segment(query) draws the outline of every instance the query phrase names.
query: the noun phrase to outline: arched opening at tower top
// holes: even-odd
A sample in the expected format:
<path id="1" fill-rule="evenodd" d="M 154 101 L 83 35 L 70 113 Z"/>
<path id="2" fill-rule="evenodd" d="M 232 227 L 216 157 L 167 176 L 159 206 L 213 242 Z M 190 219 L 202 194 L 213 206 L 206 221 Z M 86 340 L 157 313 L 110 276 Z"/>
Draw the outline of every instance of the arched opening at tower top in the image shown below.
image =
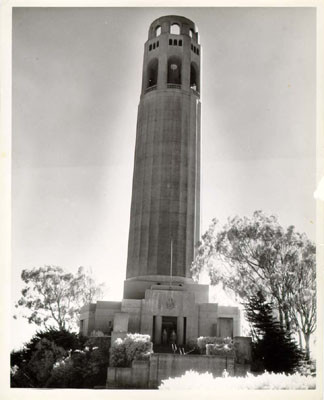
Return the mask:
<path id="1" fill-rule="evenodd" d="M 167 83 L 174 84 L 181 84 L 181 59 L 173 56 L 168 59 L 168 68 Z"/>
<path id="2" fill-rule="evenodd" d="M 147 69 L 147 81 L 146 88 L 148 88 L 157 85 L 158 71 L 158 60 L 156 57 L 149 62 Z"/>
<path id="3" fill-rule="evenodd" d="M 196 90 L 194 91 L 200 92 L 200 87 L 199 80 L 200 82 L 199 75 L 199 71 L 198 67 L 196 63 L 192 62 L 190 68 L 190 85 L 191 89 Z"/>
<path id="4" fill-rule="evenodd" d="M 155 30 L 155 36 L 157 37 L 161 35 L 161 26 L 157 26 Z"/>
<path id="5" fill-rule="evenodd" d="M 180 35 L 180 26 L 178 24 L 174 23 L 171 25 L 170 32 L 171 34 Z"/>

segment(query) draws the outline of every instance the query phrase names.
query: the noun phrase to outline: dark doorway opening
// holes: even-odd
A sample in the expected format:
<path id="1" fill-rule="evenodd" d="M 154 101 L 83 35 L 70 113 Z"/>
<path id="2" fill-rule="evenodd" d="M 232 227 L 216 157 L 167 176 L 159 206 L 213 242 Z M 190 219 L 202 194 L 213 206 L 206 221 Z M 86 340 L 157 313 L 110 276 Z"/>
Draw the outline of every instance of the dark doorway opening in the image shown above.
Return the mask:
<path id="1" fill-rule="evenodd" d="M 176 84 L 181 85 L 181 59 L 175 56 L 173 56 L 168 59 L 168 66 L 167 83 L 172 84 Z"/>
<path id="2" fill-rule="evenodd" d="M 199 72 L 198 68 L 196 64 L 192 62 L 191 64 L 190 73 L 190 86 L 191 88 L 199 93 L 200 92 L 199 81 Z"/>
<path id="3" fill-rule="evenodd" d="M 148 65 L 147 74 L 147 84 L 146 86 L 147 88 L 158 85 L 157 84 L 158 74 L 158 61 L 155 57 L 154 59 L 152 59 Z"/>
<path id="4" fill-rule="evenodd" d="M 177 317 L 163 316 L 162 319 L 162 338 L 161 343 L 165 345 L 169 344 L 176 343 L 177 333 Z"/>

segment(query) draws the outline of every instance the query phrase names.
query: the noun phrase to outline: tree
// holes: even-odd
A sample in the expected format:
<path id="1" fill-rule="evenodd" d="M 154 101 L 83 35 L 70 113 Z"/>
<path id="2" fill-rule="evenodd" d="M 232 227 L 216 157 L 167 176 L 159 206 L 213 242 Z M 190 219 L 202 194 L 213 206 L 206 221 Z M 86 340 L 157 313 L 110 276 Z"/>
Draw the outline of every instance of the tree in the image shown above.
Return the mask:
<path id="1" fill-rule="evenodd" d="M 315 245 L 303 234 L 296 232 L 294 227 L 290 226 L 285 230 L 279 223 L 275 216 L 267 216 L 260 211 L 256 211 L 251 219 L 235 217 L 229 219 L 227 223 L 222 229 L 218 229 L 218 223 L 214 219 L 208 230 L 203 236 L 197 250 L 197 255 L 192 268 L 196 277 L 203 268 L 208 269 L 212 284 L 223 283 L 224 287 L 230 289 L 242 299 L 246 300 L 260 291 L 266 296 L 267 301 L 271 302 L 278 313 L 280 323 L 286 330 L 297 333 L 305 338 L 306 353 L 309 357 L 309 335 L 314 332 L 316 325 L 316 286 Z"/>
<path id="2" fill-rule="evenodd" d="M 20 363 L 14 363 L 15 359 L 14 355 L 11 355 L 11 361 L 12 365 L 11 372 L 11 387 L 29 387 L 34 388 L 45 387 L 47 380 L 51 377 L 51 372 L 55 363 L 68 353 L 54 342 L 44 337 L 35 343 L 35 348 L 29 353 L 27 349 L 28 357 L 22 359 Z"/>
<path id="3" fill-rule="evenodd" d="M 59 330 L 52 327 L 44 331 L 37 331 L 29 342 L 24 344 L 23 348 L 17 351 L 12 351 L 10 355 L 11 363 L 11 367 L 18 366 L 19 368 L 24 364 L 28 363 L 31 359 L 33 355 L 36 351 L 39 344 L 43 339 L 45 339 L 50 342 L 52 342 L 66 351 L 80 349 L 84 344 L 86 339 L 82 336 L 80 336 L 74 332 L 70 332 L 66 330 Z"/>
<path id="4" fill-rule="evenodd" d="M 27 318 L 29 323 L 34 323 L 39 326 L 43 325 L 46 328 L 51 325 L 57 326 L 59 330 L 63 330 L 67 329 L 76 330 L 78 325 L 79 310 L 82 306 L 102 297 L 103 288 L 103 284 L 98 285 L 82 266 L 79 268 L 76 275 L 64 271 L 63 268 L 55 266 L 46 266 L 29 270 L 26 269 L 22 271 L 21 277 L 26 285 L 21 292 L 22 296 L 16 305 L 16 308 L 21 308 L 25 311 L 23 317 Z"/>
<path id="5" fill-rule="evenodd" d="M 265 369 L 269 372 L 282 373 L 280 372 L 291 373 L 296 371 L 300 364 L 303 356 L 302 352 L 298 348 L 296 344 L 292 339 L 290 333 L 285 330 L 273 316 L 273 307 L 271 303 L 267 303 L 261 291 L 252 297 L 244 304 L 247 320 L 252 324 L 252 352 L 254 365 L 259 365 L 259 369 L 263 371 Z"/>
<path id="6" fill-rule="evenodd" d="M 81 349 L 70 352 L 69 356 L 62 359 L 53 366 L 50 379 L 46 383 L 46 387 L 57 388 L 92 388 L 96 386 L 105 386 L 107 377 L 107 369 L 109 365 L 109 355 L 110 341 L 107 337 L 99 338 L 92 337 L 87 340 L 84 347 Z"/>
<path id="7" fill-rule="evenodd" d="M 65 330 L 60 330 L 53 328 L 43 331 L 38 331 L 29 342 L 24 345 L 23 349 L 11 353 L 11 387 L 22 387 L 39 388 L 52 387 L 91 388 L 97 385 L 105 385 L 107 367 L 109 362 L 109 349 L 110 341 L 107 337 L 101 338 L 87 338 Z"/>

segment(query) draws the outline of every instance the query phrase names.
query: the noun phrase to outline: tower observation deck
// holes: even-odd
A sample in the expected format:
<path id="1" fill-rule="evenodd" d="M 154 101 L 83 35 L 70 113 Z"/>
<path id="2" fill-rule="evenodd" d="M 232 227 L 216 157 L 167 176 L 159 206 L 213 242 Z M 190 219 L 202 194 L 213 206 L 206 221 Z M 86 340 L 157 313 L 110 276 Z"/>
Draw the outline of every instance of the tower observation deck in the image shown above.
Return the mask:
<path id="1" fill-rule="evenodd" d="M 186 18 L 172 15 L 162 17 L 154 21 L 150 26 L 147 40 L 144 46 L 144 55 L 142 79 L 142 87 L 138 112 L 129 234 L 127 268 L 124 294 L 127 298 L 127 281 L 155 281 L 166 282 L 170 280 L 171 257 L 171 240 L 172 242 L 172 278 L 174 282 L 192 283 L 190 268 L 194 255 L 194 248 L 200 233 L 200 135 L 200 64 L 201 50 L 198 40 L 198 33 L 194 23 Z"/>

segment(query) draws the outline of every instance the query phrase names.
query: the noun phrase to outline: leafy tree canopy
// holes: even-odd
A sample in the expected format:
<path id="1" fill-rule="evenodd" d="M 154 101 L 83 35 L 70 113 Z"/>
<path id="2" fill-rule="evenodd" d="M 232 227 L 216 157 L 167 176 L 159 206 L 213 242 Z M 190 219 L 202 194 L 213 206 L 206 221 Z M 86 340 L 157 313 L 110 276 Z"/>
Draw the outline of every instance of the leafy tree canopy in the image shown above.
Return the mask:
<path id="1" fill-rule="evenodd" d="M 81 266 L 75 275 L 67 272 L 63 268 L 56 266 L 46 266 L 29 270 L 26 269 L 22 271 L 21 277 L 26 285 L 21 292 L 21 297 L 15 307 L 23 310 L 23 317 L 27 318 L 29 322 L 46 328 L 50 325 L 55 326 L 60 330 L 70 329 L 71 330 L 77 330 L 79 313 L 81 307 L 102 297 L 103 289 L 103 284 L 97 285 L 91 275 Z"/>
<path id="2" fill-rule="evenodd" d="M 266 216 L 262 211 L 256 211 L 251 218 L 243 217 L 229 218 L 225 227 L 219 228 L 217 220 L 213 221 L 207 232 L 203 236 L 197 250 L 197 255 L 192 267 L 193 273 L 197 276 L 204 267 L 208 269 L 212 284 L 222 283 L 224 287 L 232 290 L 242 299 L 248 299 L 260 291 L 264 294 L 267 300 L 271 302 L 278 313 L 281 324 L 289 331 L 296 331 L 300 336 L 304 336 L 307 351 L 309 355 L 309 336 L 314 332 L 316 325 L 316 278 L 315 245 L 303 234 L 296 232 L 294 226 L 289 226 L 286 230 L 281 226 L 275 216 Z"/>

